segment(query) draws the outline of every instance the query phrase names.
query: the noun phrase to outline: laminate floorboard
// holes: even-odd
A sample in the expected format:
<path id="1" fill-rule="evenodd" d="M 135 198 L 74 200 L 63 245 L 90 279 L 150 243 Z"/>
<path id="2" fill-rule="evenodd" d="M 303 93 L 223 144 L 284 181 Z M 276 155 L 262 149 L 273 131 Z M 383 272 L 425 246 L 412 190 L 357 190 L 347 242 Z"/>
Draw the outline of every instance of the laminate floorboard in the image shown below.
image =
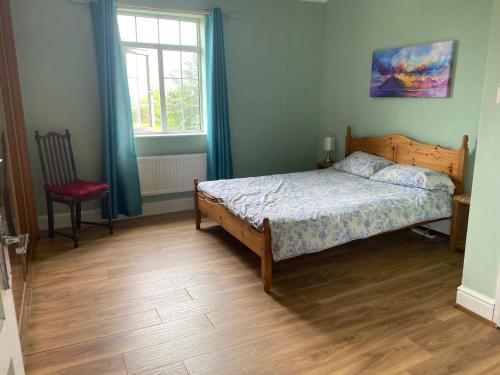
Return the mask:
<path id="1" fill-rule="evenodd" d="M 263 293 L 259 276 L 260 260 L 241 244 L 210 221 L 204 220 L 201 231 L 195 230 L 191 212 L 186 212 L 117 222 L 114 236 L 99 228 L 82 233 L 80 247 L 73 250 L 71 241 L 61 237 L 40 240 L 33 262 L 32 298 L 29 325 L 23 344 L 27 374 L 85 375 L 90 374 L 138 375 L 307 374 L 394 374 L 406 375 L 437 374 L 500 374 L 500 331 L 454 307 L 455 293 L 461 281 L 463 253 L 449 251 L 446 236 L 426 241 L 408 230 L 401 231 L 347 244 L 330 250 L 289 260 L 275 264 L 272 294 Z"/>

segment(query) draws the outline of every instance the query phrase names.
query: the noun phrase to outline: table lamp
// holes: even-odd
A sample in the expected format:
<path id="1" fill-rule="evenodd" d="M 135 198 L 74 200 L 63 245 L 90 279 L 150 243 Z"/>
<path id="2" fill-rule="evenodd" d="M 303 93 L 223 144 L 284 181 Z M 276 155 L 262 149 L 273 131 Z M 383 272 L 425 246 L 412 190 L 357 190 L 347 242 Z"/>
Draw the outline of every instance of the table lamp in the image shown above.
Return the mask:
<path id="1" fill-rule="evenodd" d="M 324 161 L 326 163 L 333 163 L 333 159 L 331 154 L 332 153 L 330 152 L 335 150 L 335 138 L 331 136 L 329 136 L 324 138 L 323 147 L 323 148 L 326 153 Z"/>

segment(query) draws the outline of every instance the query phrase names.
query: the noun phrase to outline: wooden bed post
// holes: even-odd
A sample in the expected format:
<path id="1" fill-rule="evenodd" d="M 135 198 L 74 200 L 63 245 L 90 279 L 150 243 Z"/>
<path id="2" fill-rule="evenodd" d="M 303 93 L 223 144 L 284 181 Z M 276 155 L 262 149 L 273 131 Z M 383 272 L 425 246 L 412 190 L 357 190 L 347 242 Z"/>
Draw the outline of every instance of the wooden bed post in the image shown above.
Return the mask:
<path id="1" fill-rule="evenodd" d="M 264 238 L 264 250 L 263 254 L 261 258 L 261 277 L 263 284 L 265 293 L 269 293 L 272 286 L 272 267 L 273 261 L 271 239 L 271 232 L 270 228 L 269 219 L 265 218 L 263 222 L 264 232 L 263 230 Z"/>
<path id="2" fill-rule="evenodd" d="M 467 174 L 468 160 L 469 155 L 468 142 L 468 136 L 464 135 L 462 139 L 462 144 L 460 150 L 460 156 L 458 165 L 459 173 L 461 177 L 460 183 L 455 190 L 455 194 L 460 194 L 464 193 L 465 187 L 465 179 Z"/>
<path id="3" fill-rule="evenodd" d="M 196 179 L 194 179 L 194 205 L 195 221 L 196 229 L 200 231 L 201 219 L 201 214 L 198 205 L 198 185 L 199 181 L 196 177 Z"/>
<path id="4" fill-rule="evenodd" d="M 349 156 L 350 154 L 351 144 L 352 132 L 351 134 L 351 129 L 350 125 L 347 129 L 345 145 L 345 157 Z"/>

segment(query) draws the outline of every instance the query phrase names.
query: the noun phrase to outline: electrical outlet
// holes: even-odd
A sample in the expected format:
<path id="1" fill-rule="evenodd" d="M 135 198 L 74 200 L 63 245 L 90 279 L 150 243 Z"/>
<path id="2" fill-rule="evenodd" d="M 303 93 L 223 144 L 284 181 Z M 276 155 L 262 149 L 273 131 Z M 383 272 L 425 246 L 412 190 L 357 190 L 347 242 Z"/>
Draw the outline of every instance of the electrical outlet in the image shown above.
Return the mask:
<path id="1" fill-rule="evenodd" d="M 500 104 L 500 87 L 498 87 L 497 90 L 496 104 Z"/>

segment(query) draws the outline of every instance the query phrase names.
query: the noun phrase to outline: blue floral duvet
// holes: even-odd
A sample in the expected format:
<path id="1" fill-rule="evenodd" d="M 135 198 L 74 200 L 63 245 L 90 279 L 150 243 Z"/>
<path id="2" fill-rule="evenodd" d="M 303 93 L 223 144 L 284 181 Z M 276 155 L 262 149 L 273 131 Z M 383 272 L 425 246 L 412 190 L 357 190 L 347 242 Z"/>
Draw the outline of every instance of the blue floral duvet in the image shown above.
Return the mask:
<path id="1" fill-rule="evenodd" d="M 374 181 L 330 168 L 322 170 L 248 178 L 202 182 L 198 187 L 200 191 L 218 200 L 234 214 L 244 219 L 254 227 L 261 230 L 264 217 L 269 218 L 272 237 L 272 248 L 274 260 L 278 261 L 304 254 L 321 251 L 351 241 L 368 237 L 421 222 L 441 219 L 450 217 L 452 212 L 452 196 L 443 191 L 430 191 Z"/>

